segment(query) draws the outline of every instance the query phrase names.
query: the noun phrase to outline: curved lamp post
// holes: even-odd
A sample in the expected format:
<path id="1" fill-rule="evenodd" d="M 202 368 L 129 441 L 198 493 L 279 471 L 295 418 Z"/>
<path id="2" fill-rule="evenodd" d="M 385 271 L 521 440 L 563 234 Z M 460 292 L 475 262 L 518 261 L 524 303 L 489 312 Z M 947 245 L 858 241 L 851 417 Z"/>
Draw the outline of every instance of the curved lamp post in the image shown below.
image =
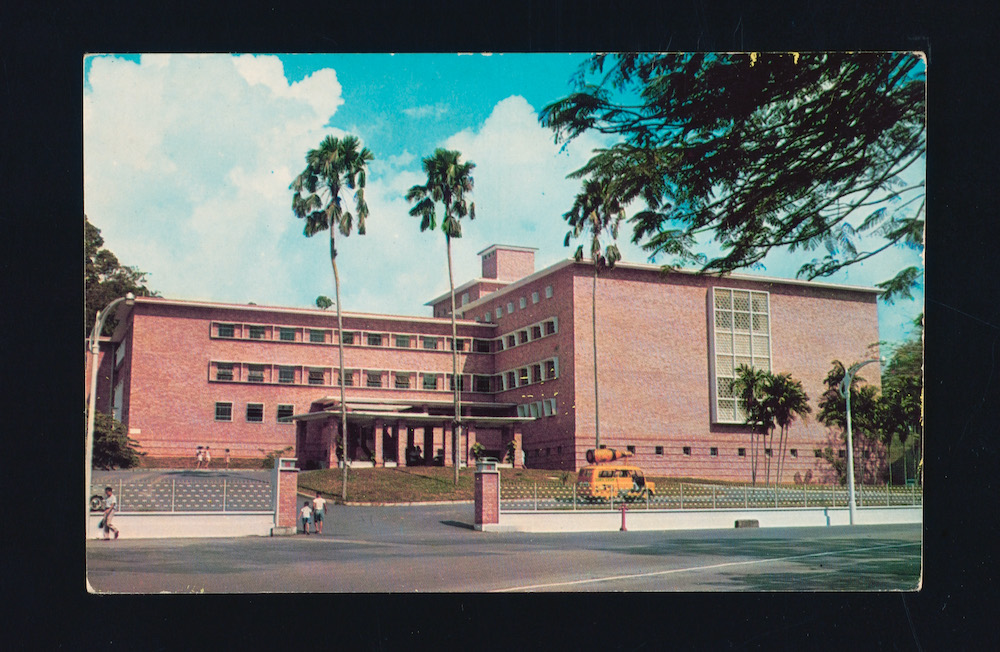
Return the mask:
<path id="1" fill-rule="evenodd" d="M 850 524 L 854 526 L 856 509 L 853 447 L 851 416 L 851 409 L 850 388 L 855 374 L 865 365 L 876 362 L 884 362 L 885 358 L 877 358 L 853 364 L 846 372 L 839 389 L 842 396 L 846 398 L 847 458 L 849 518 Z"/>
<path id="2" fill-rule="evenodd" d="M 95 422 L 97 382 L 98 375 L 99 337 L 107 319 L 123 300 L 129 307 L 135 303 L 135 295 L 130 292 L 124 297 L 115 299 L 96 315 L 95 325 L 90 337 L 89 342 L 91 357 L 91 374 L 86 444 L 85 476 L 86 480 L 85 496 L 86 512 L 85 527 L 89 526 L 90 510 L 89 500 L 90 498 L 93 450 L 93 437 Z"/>

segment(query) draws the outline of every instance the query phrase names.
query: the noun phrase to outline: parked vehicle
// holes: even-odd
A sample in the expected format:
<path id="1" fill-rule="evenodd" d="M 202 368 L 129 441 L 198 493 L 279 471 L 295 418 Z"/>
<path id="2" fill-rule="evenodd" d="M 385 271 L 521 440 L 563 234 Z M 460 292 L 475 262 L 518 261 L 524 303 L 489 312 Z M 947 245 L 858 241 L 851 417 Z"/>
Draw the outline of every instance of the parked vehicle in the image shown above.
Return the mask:
<path id="1" fill-rule="evenodd" d="M 103 511 L 105 505 L 103 495 L 96 495 L 91 496 L 89 502 L 91 511 Z"/>
<path id="2" fill-rule="evenodd" d="M 586 466 L 580 469 L 577 479 L 577 495 L 584 500 L 593 501 L 607 501 L 612 499 L 627 500 L 637 500 L 655 496 L 655 483 L 646 480 L 642 470 L 637 466 L 620 463 L 607 463 Z"/>

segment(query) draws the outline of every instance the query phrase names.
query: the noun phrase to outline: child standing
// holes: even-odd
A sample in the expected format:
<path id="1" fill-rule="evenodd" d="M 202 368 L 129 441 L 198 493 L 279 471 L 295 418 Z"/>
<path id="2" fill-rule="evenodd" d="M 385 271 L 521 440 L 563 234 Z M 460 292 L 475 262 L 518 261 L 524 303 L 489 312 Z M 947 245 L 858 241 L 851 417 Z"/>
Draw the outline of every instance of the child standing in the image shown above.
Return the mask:
<path id="1" fill-rule="evenodd" d="M 300 516 L 302 524 L 302 529 L 307 536 L 309 533 L 309 526 L 310 518 L 312 513 L 309 501 L 305 501 L 301 510 L 300 511 Z"/>

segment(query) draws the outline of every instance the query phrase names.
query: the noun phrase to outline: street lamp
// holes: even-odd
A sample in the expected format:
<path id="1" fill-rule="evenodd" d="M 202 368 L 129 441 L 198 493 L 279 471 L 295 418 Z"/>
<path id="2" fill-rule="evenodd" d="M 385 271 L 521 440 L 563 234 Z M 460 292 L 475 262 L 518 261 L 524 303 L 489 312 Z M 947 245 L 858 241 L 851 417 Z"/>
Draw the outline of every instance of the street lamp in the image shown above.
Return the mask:
<path id="1" fill-rule="evenodd" d="M 95 421 L 97 381 L 98 375 L 99 338 L 107 319 L 123 300 L 129 307 L 135 303 L 135 295 L 130 292 L 124 297 L 116 299 L 96 314 L 95 325 L 90 337 L 89 342 L 91 357 L 91 376 L 89 402 L 86 444 L 85 477 L 85 498 L 86 508 L 85 527 L 89 526 L 91 481 L 93 450 L 93 437 Z"/>
<path id="2" fill-rule="evenodd" d="M 842 396 L 846 397 L 846 415 L 848 482 L 849 520 L 851 525 L 855 524 L 856 501 L 855 494 L 854 462 L 851 417 L 851 408 L 850 389 L 854 375 L 865 365 L 876 362 L 884 363 L 885 358 L 877 358 L 853 364 L 847 371 L 839 389 Z"/>

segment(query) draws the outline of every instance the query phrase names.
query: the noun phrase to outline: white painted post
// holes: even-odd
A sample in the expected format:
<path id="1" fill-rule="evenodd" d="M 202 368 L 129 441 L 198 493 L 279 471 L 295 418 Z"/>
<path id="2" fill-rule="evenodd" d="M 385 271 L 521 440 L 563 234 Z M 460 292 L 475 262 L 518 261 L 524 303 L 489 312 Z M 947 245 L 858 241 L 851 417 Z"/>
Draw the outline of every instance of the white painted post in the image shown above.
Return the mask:
<path id="1" fill-rule="evenodd" d="M 227 480 L 224 476 L 223 481 L 223 512 L 225 513 L 227 510 Z"/>
<path id="2" fill-rule="evenodd" d="M 889 483 L 888 485 L 888 483 L 885 485 L 886 489 L 886 507 L 890 506 Z"/>
<path id="3" fill-rule="evenodd" d="M 778 508 L 778 497 L 777 484 L 775 484 L 773 490 L 774 488 L 774 504 L 775 508 Z"/>
<path id="4" fill-rule="evenodd" d="M 808 507 L 806 486 L 803 483 L 803 505 L 804 507 Z"/>
<path id="5" fill-rule="evenodd" d="M 171 512 L 175 512 L 175 506 L 176 484 L 176 480 L 172 479 L 171 505 Z"/>
<path id="6" fill-rule="evenodd" d="M 122 478 L 119 478 L 118 485 L 119 485 L 118 490 L 118 494 L 119 508 L 120 510 L 123 503 L 123 487 Z"/>
<path id="7" fill-rule="evenodd" d="M 744 505 L 745 509 L 748 508 L 748 489 L 745 484 L 744 487 Z"/>
<path id="8" fill-rule="evenodd" d="M 573 505 L 572 509 L 575 511 L 577 508 L 576 504 L 577 502 L 577 490 L 575 482 L 573 485 Z"/>
<path id="9" fill-rule="evenodd" d="M 712 500 L 713 509 L 716 509 L 717 506 L 716 501 L 716 492 L 717 486 L 713 484 L 712 489 L 713 487 L 712 495 L 713 493 Z"/>
<path id="10" fill-rule="evenodd" d="M 537 482 L 538 481 L 534 482 L 534 511 L 537 511 Z"/>
<path id="11" fill-rule="evenodd" d="M 683 483 L 681 483 L 680 486 L 680 509 L 684 509 L 684 500 Z"/>

